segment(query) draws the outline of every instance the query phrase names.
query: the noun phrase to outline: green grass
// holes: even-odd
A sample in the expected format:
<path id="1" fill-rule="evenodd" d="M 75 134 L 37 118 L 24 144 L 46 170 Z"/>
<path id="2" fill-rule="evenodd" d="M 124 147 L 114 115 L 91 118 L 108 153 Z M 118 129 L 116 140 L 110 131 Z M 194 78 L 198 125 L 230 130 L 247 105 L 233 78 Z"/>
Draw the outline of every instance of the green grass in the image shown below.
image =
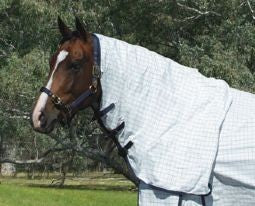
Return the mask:
<path id="1" fill-rule="evenodd" d="M 69 179 L 64 187 L 60 188 L 48 185 L 52 180 L 27 180 L 23 178 L 7 179 L 0 179 L 1 182 L 0 187 L 0 206 L 136 206 L 137 191 L 131 190 L 134 186 L 124 179 L 115 177 L 97 177 L 93 178 L 79 178 Z"/>

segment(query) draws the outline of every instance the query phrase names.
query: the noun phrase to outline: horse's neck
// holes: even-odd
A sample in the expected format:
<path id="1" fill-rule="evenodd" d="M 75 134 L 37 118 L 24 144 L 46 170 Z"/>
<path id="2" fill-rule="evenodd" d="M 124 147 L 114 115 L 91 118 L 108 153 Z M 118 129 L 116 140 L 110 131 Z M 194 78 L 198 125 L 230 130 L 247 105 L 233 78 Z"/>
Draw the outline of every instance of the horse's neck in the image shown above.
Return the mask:
<path id="1" fill-rule="evenodd" d="M 102 83 L 104 84 L 103 80 L 108 79 L 112 81 L 110 84 L 115 87 L 121 88 L 131 81 L 134 81 L 140 77 L 138 76 L 144 75 L 140 71 L 145 68 L 144 64 L 143 64 L 141 55 L 143 51 L 148 52 L 148 50 L 144 48 L 137 46 L 132 45 L 120 40 L 104 36 L 100 36 L 101 52 L 101 63 L 102 67 L 101 68 L 103 74 L 103 78 Z"/>
<path id="2" fill-rule="evenodd" d="M 130 58 L 130 54 L 129 53 L 131 49 L 132 45 L 128 45 L 127 43 L 109 37 L 99 36 L 101 47 L 101 64 L 102 76 L 100 81 L 101 83 L 102 93 L 100 105 L 101 105 L 101 109 L 107 108 L 110 104 L 115 103 L 115 107 L 113 111 L 110 112 L 106 115 L 110 116 L 110 121 L 107 121 L 107 126 L 110 128 L 114 128 L 121 122 L 120 118 L 123 114 L 123 106 L 127 97 L 125 93 L 128 87 L 132 86 L 130 81 L 135 81 L 136 77 L 132 77 L 132 71 L 130 71 L 130 65 L 127 64 Z"/>
<path id="3" fill-rule="evenodd" d="M 103 36 L 100 40 L 101 46 L 101 60 L 102 80 L 102 84 L 103 90 L 106 89 L 110 89 L 115 91 L 111 91 L 111 94 L 115 93 L 115 96 L 117 91 L 117 90 L 121 90 L 120 88 L 124 86 L 127 75 L 127 74 L 131 72 L 126 70 L 128 68 L 126 64 L 127 59 L 129 55 L 128 54 L 127 47 L 130 47 L 130 45 L 122 41 L 112 38 Z M 109 94 L 108 90 L 106 94 Z"/>

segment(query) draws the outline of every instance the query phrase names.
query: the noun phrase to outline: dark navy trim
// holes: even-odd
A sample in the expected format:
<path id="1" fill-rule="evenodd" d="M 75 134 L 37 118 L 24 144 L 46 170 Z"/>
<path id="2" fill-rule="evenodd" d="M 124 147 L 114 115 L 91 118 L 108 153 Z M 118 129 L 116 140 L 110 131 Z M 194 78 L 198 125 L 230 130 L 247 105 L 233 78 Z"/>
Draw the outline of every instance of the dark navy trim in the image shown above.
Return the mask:
<path id="1" fill-rule="evenodd" d="M 181 194 L 179 194 L 178 206 L 182 206 L 183 195 Z"/>
<path id="2" fill-rule="evenodd" d="M 208 184 L 208 187 L 210 191 L 206 194 L 202 195 L 190 193 L 182 192 L 178 191 L 174 191 L 161 188 L 154 186 L 150 184 L 148 184 L 149 187 L 153 189 L 153 188 L 157 190 L 159 190 L 165 192 L 169 192 L 173 194 L 174 195 L 180 196 L 179 197 L 178 206 L 181 206 L 182 204 L 183 196 L 186 195 L 191 195 L 200 197 L 202 206 L 206 206 L 205 197 L 211 195 L 212 191 L 212 186 L 209 182 Z"/>
<path id="3" fill-rule="evenodd" d="M 43 92 L 46 93 L 50 98 L 53 94 L 50 90 L 45 87 L 41 87 L 40 90 L 40 92 Z"/>
<path id="4" fill-rule="evenodd" d="M 115 108 L 115 104 L 113 103 L 109 105 L 109 106 L 102 110 L 98 112 L 98 115 L 101 117 L 105 115 L 110 111 Z"/>
<path id="5" fill-rule="evenodd" d="M 73 110 L 79 108 L 86 99 L 94 94 L 94 92 L 89 89 L 90 90 L 87 90 L 83 93 L 75 100 L 70 104 L 70 108 Z"/>
<path id="6" fill-rule="evenodd" d="M 96 36 L 97 35 L 93 33 L 92 35 L 93 41 L 93 48 L 94 64 L 96 64 L 100 69 L 101 63 L 101 50 L 99 38 Z"/>

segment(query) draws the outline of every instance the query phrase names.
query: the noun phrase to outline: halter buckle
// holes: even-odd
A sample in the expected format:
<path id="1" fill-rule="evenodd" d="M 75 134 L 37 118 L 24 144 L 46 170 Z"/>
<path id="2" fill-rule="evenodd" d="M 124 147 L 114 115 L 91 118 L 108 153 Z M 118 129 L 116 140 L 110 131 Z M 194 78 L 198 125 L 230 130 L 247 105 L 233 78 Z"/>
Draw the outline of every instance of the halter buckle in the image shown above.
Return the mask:
<path id="1" fill-rule="evenodd" d="M 101 76 L 101 71 L 99 66 L 95 63 L 92 68 L 92 74 L 94 78 L 98 78 L 98 80 Z"/>
<path id="2" fill-rule="evenodd" d="M 52 93 L 51 99 L 54 105 L 59 106 L 63 105 L 63 103 L 61 99 L 57 96 L 53 94 Z"/>
<path id="3" fill-rule="evenodd" d="M 92 93 L 96 93 L 97 91 L 97 82 L 96 81 L 91 84 L 93 85 L 90 85 L 89 89 L 90 89 Z"/>
<path id="4" fill-rule="evenodd" d="M 51 97 L 52 102 L 58 110 L 63 111 L 70 117 L 72 113 L 72 109 L 71 109 L 70 105 L 68 105 L 64 104 L 60 97 L 57 96 L 53 94 Z"/>

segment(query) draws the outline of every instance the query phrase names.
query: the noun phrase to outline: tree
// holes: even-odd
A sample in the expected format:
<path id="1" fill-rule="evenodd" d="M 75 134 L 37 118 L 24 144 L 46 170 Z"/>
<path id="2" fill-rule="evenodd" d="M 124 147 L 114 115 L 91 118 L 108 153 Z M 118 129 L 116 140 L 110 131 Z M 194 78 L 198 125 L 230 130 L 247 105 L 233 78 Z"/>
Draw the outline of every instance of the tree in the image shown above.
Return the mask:
<path id="1" fill-rule="evenodd" d="M 88 157 L 97 163 L 102 162 L 130 178 L 124 163 L 118 156 L 110 141 L 104 139 L 102 134 L 95 123 L 89 123 L 91 111 L 82 112 L 76 120 L 76 129 L 71 130 L 60 128 L 53 134 L 49 136 L 36 133 L 31 129 L 29 121 L 29 113 L 35 98 L 38 94 L 38 89 L 43 85 L 48 73 L 48 59 L 56 49 L 60 36 L 56 25 L 57 14 L 61 16 L 69 25 L 73 25 L 75 15 L 79 16 L 86 24 L 89 31 L 99 33 L 118 38 L 133 44 L 137 44 L 148 48 L 183 64 L 187 66 L 194 67 L 206 76 L 224 79 L 233 87 L 251 92 L 255 92 L 255 55 L 254 51 L 255 45 L 255 23 L 254 16 L 255 2 L 247 0 L 230 0 L 222 1 L 216 0 L 212 1 L 206 0 L 159 0 L 155 1 L 141 0 L 128 0 L 124 1 L 110 0 L 63 1 L 49 0 L 34 1 L 26 0 L 1 0 L 0 5 L 0 121 L 1 152 L 3 158 L 3 145 L 16 145 L 15 163 L 26 165 L 36 163 L 51 168 L 53 164 L 57 169 L 62 165 L 68 165 L 69 169 L 78 171 L 79 166 L 84 165 Z M 2 162 L 7 161 L 2 158 Z"/>

